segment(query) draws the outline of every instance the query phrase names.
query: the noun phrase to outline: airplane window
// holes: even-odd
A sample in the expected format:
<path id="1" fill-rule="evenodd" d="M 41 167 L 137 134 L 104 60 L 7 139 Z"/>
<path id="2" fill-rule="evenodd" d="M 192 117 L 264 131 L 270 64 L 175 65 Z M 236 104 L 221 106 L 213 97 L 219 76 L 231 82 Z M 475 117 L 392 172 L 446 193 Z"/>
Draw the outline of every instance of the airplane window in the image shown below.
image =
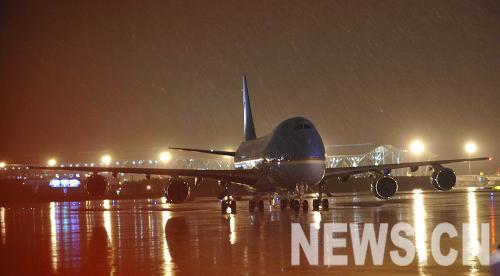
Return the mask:
<path id="1" fill-rule="evenodd" d="M 294 130 L 310 129 L 311 129 L 311 125 L 307 124 L 299 123 L 300 124 L 296 124 L 294 128 L 296 129 Z"/>

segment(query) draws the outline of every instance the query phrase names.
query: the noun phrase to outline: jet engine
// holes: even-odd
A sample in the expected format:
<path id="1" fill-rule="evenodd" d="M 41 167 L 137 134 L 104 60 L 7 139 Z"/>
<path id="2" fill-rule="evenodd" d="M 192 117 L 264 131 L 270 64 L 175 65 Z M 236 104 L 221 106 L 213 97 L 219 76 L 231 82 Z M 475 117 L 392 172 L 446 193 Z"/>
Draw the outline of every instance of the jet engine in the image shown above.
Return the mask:
<path id="1" fill-rule="evenodd" d="M 431 182 L 434 189 L 442 191 L 447 191 L 452 189 L 455 185 L 456 181 L 456 177 L 455 173 L 452 169 L 448 168 L 442 168 L 438 169 L 435 169 L 432 175 Z"/>
<path id="2" fill-rule="evenodd" d="M 174 179 L 176 180 L 171 180 L 169 184 L 166 188 L 165 191 L 165 195 L 168 202 L 173 203 L 181 203 L 187 200 L 190 194 L 190 187 L 188 183 L 179 179 Z"/>
<path id="3" fill-rule="evenodd" d="M 391 177 L 387 176 L 383 176 L 374 181 L 371 186 L 372 194 L 373 192 L 374 196 L 380 199 L 388 199 L 392 197 L 396 193 L 398 189 L 398 185 L 396 181 Z"/>
<path id="4" fill-rule="evenodd" d="M 87 178 L 86 181 L 86 188 L 89 195 L 94 196 L 100 196 L 104 195 L 107 189 L 108 183 L 105 177 L 97 174 L 93 174 Z"/>

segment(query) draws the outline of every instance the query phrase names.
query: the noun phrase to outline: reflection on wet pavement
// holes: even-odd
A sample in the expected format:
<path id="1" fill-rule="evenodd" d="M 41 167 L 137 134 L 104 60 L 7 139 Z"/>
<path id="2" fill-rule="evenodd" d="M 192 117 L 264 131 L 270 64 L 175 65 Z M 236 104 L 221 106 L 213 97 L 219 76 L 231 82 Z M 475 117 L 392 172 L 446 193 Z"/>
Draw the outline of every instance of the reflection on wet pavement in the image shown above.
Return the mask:
<path id="1" fill-rule="evenodd" d="M 460 192 L 427 193 L 418 190 L 408 193 L 401 193 L 393 200 L 384 202 L 374 199 L 370 194 L 334 196 L 332 209 L 325 212 L 296 213 L 269 207 L 265 212 L 248 213 L 246 201 L 240 201 L 237 214 L 220 215 L 217 200 L 201 200 L 180 205 L 167 204 L 163 198 L 144 200 L 112 200 L 23 204 L 0 207 L 0 274 L 72 274 L 76 273 L 101 275 L 114 274 L 245 274 L 291 272 L 297 274 L 306 271 L 317 273 L 329 273 L 336 272 L 378 274 L 396 274 L 413 272 L 423 275 L 431 274 L 454 273 L 473 275 L 488 274 L 488 267 L 479 264 L 477 257 L 482 245 L 477 242 L 462 245 L 462 234 L 468 234 L 472 240 L 481 240 L 481 223 L 487 223 L 490 237 L 489 251 L 496 249 L 497 237 L 495 205 L 498 196 L 490 191 L 465 190 Z M 347 237 L 347 247 L 339 249 L 334 254 L 348 254 L 348 265 L 331 267 L 323 265 L 322 237 L 320 233 L 319 266 L 310 266 L 302 252 L 300 266 L 291 266 L 291 223 L 300 223 L 308 236 L 310 223 L 321 232 L 324 223 L 355 223 L 361 232 L 364 223 L 374 223 L 377 230 L 380 223 L 389 223 L 389 228 L 399 222 L 406 222 L 413 226 L 415 233 L 411 238 L 417 250 L 412 265 L 400 267 L 391 262 L 389 251 L 397 249 L 389 239 L 384 254 L 384 266 L 373 265 L 371 254 L 366 256 L 366 266 L 356 266 L 352 252 L 351 240 Z M 446 253 L 451 247 L 459 252 L 457 260 L 451 267 L 439 266 L 432 256 L 430 241 L 433 228 L 441 222 L 448 222 L 454 225 L 458 233 L 457 238 L 443 237 L 441 241 L 441 252 Z M 472 265 L 462 266 L 462 256 L 469 256 Z M 467 223 L 467 229 L 462 229 L 462 223 Z"/>

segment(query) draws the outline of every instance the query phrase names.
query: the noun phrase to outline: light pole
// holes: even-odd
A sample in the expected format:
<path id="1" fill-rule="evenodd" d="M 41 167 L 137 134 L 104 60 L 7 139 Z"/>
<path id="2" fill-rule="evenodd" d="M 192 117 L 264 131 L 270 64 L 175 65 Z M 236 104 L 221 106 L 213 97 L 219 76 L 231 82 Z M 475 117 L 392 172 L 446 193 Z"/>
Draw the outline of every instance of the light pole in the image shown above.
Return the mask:
<path id="1" fill-rule="evenodd" d="M 468 154 L 468 159 L 472 158 L 471 157 L 471 154 L 475 152 L 477 149 L 477 145 L 473 142 L 469 142 L 465 144 L 465 150 Z M 470 160 L 468 161 L 469 175 L 471 175 L 471 162 Z"/>
<path id="2" fill-rule="evenodd" d="M 165 152 L 161 152 L 159 156 L 160 160 L 164 162 L 165 169 L 167 167 L 167 163 L 171 158 L 171 154 L 169 152 L 163 151 Z"/>
<path id="3" fill-rule="evenodd" d="M 417 156 L 421 155 L 424 151 L 425 150 L 425 146 L 422 141 L 421 141 L 417 139 L 411 142 L 409 147 L 410 153 L 416 156 Z"/>
<path id="4" fill-rule="evenodd" d="M 111 156 L 109 155 L 104 155 L 103 157 L 102 155 L 101 161 L 103 164 L 107 166 L 110 165 L 110 164 L 112 160 Z"/>

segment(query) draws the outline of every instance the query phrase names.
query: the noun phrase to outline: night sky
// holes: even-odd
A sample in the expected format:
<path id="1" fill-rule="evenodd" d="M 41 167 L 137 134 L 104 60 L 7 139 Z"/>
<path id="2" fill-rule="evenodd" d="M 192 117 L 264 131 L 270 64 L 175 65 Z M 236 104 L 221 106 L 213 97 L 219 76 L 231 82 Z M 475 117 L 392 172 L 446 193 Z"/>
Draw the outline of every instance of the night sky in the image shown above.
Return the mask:
<path id="1" fill-rule="evenodd" d="M 374 143 L 406 148 L 413 138 L 418 137 L 427 144 L 427 149 L 443 158 L 467 156 L 462 147 L 467 140 L 474 140 L 480 148 L 474 155 L 497 156 L 487 167 L 492 173 L 500 164 L 500 1 L 352 1 L 269 1 L 36 1 L 2 1 L 0 5 L 0 159 L 13 162 L 43 162 L 51 156 L 70 161 L 97 159 L 101 153 L 108 152 L 119 158 L 156 158 L 158 150 L 171 146 L 235 149 L 243 139 L 241 90 L 241 74 L 247 74 L 257 135 L 268 134 L 276 124 L 291 116 L 304 116 L 313 121 L 327 144 Z"/>

